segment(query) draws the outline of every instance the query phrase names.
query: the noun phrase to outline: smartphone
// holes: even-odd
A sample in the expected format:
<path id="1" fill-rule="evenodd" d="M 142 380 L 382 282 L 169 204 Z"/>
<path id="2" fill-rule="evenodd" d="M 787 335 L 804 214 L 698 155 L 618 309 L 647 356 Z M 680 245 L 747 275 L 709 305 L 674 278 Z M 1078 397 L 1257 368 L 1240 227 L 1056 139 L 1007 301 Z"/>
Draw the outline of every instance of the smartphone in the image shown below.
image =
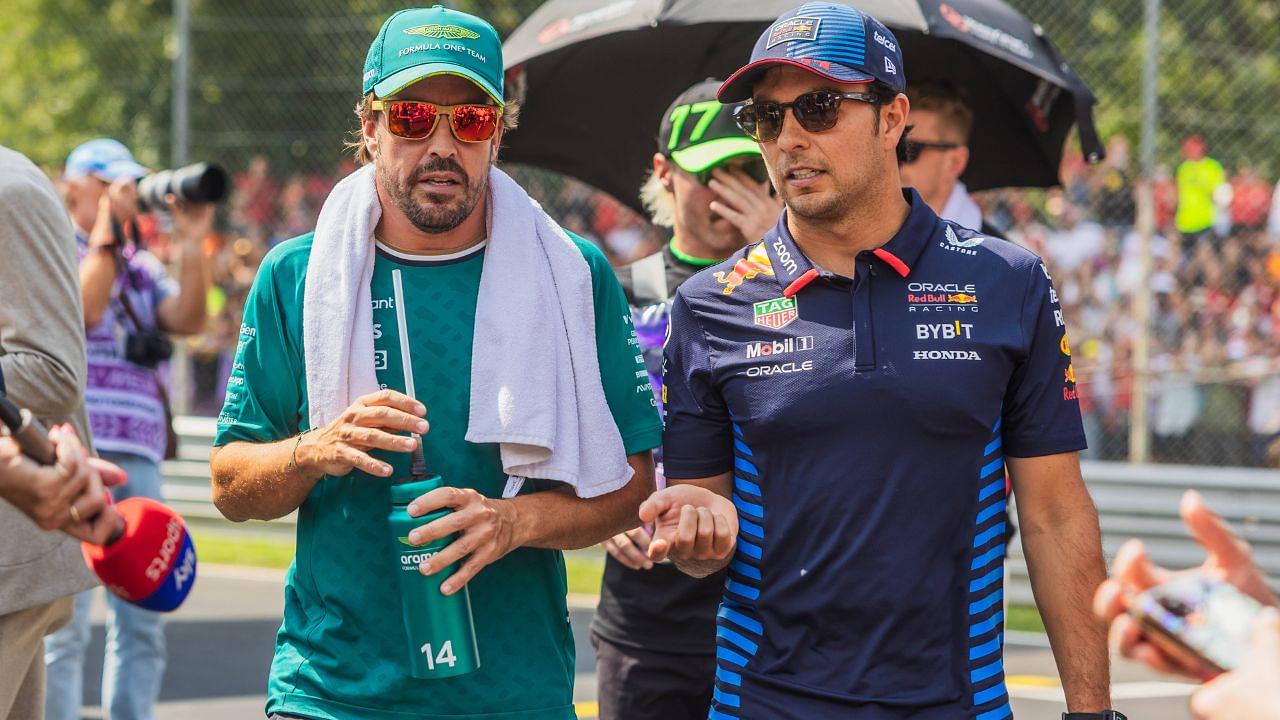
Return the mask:
<path id="1" fill-rule="evenodd" d="M 1255 619 L 1262 606 L 1229 584 L 1198 574 L 1189 574 L 1150 589 L 1130 603 L 1130 612 L 1141 625 L 1151 641 L 1166 652 L 1201 670 L 1206 679 L 1239 667 L 1246 655 Z"/>

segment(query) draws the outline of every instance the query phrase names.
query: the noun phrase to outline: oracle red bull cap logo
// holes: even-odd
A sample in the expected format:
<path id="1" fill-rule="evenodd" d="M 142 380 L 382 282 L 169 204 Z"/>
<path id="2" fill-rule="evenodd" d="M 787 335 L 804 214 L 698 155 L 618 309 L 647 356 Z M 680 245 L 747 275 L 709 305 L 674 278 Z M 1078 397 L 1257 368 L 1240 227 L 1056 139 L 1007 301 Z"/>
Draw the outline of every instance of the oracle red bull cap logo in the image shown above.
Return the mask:
<path id="1" fill-rule="evenodd" d="M 761 275 L 772 277 L 774 273 L 766 249 L 761 245 L 755 248 L 745 258 L 738 260 L 730 271 L 718 271 L 713 275 L 717 281 L 725 286 L 722 291 L 724 295 L 729 295 L 746 281 Z"/>

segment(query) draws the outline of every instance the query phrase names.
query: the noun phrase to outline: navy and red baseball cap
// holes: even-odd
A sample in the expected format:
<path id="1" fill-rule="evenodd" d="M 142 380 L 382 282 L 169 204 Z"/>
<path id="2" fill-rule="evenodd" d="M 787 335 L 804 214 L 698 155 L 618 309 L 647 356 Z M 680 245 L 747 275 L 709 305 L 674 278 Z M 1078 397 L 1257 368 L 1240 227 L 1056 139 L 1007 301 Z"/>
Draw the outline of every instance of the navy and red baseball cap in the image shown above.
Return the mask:
<path id="1" fill-rule="evenodd" d="M 718 99 L 724 103 L 735 103 L 749 99 L 754 85 L 768 69 L 781 64 L 796 66 L 839 83 L 882 82 L 900 93 L 906 90 L 905 70 L 900 45 L 891 31 L 879 21 L 865 13 L 845 5 L 823 2 L 809 2 L 785 13 L 766 29 L 755 44 L 749 63 L 731 75 L 718 91 Z"/>

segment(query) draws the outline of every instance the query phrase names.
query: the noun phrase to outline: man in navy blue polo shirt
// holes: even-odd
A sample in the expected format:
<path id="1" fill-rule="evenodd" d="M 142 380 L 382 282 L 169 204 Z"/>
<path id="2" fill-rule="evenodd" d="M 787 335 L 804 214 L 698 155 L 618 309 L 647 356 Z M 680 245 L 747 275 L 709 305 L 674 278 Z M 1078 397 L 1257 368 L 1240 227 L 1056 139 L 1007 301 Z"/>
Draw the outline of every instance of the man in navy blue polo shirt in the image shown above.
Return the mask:
<path id="1" fill-rule="evenodd" d="M 914 190 L 899 188 L 896 150 L 909 122 L 903 64 L 896 38 L 880 22 L 847 7 L 813 2 L 783 15 L 759 38 L 750 62 L 721 86 L 721 102 L 746 102 L 738 122 L 757 142 L 787 209 L 765 239 L 687 281 L 676 294 L 665 356 L 665 471 L 673 484 L 645 501 L 640 518 L 656 524 L 650 558 L 669 558 L 692 576 L 729 568 L 718 619 L 716 688 L 711 718 L 997 720 L 1012 715 L 1003 677 L 1003 563 L 1007 521 L 1005 467 L 1012 477 L 1035 594 L 1054 649 L 1069 708 L 1081 718 L 1110 718 L 1108 659 L 1103 628 L 1090 614 L 1090 593 L 1105 576 L 1096 513 L 1080 476 L 1077 453 L 1085 444 L 1063 317 L 1046 267 L 1029 251 L 939 219 Z"/>

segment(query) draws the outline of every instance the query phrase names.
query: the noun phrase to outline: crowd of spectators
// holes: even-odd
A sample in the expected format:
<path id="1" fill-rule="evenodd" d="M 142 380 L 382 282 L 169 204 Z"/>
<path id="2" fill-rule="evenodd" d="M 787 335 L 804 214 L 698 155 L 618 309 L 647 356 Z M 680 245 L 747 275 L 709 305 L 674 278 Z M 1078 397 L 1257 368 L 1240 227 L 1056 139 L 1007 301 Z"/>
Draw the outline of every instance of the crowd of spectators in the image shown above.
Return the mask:
<path id="1" fill-rule="evenodd" d="M 1153 185 L 1155 233 L 1150 245 L 1151 331 L 1148 336 L 1151 375 L 1148 415 L 1152 431 L 1151 458 L 1162 462 L 1280 467 L 1280 207 L 1273 207 L 1273 188 L 1255 167 L 1241 166 L 1230 176 L 1207 154 L 1203 142 L 1192 136 L 1183 147 L 1183 162 L 1175 168 L 1160 167 Z M 1069 153 L 1062 169 L 1063 187 L 1044 192 L 996 191 L 980 199 L 996 226 L 1006 228 L 1006 236 L 1043 256 L 1053 274 L 1071 333 L 1074 364 L 1092 457 L 1113 460 L 1128 459 L 1133 392 L 1135 343 L 1140 328 L 1134 317 L 1135 297 L 1143 278 L 1140 236 L 1136 233 L 1135 168 L 1125 139 L 1112 138 L 1105 162 L 1091 168 Z M 1200 214 L 1185 212 L 1199 203 Z"/>
<path id="2" fill-rule="evenodd" d="M 1260 169 L 1244 165 L 1227 174 L 1196 137 L 1187 139 L 1180 166 L 1160 168 L 1154 185 L 1156 234 L 1151 243 L 1150 422 L 1153 460 L 1166 462 L 1280 467 L 1280 206 L 1280 200 Z M 1142 278 L 1141 243 L 1134 229 L 1136 168 L 1126 141 L 1118 136 L 1109 143 L 1107 160 L 1093 168 L 1069 152 L 1062 167 L 1063 186 L 1047 191 L 999 190 L 977 195 L 988 219 L 1010 239 L 1047 258 L 1071 331 L 1074 365 L 1093 458 L 1116 460 L 1128 459 L 1135 341 L 1134 297 Z M 206 240 L 206 250 L 214 258 L 208 332 L 189 343 L 189 412 L 216 415 L 236 345 L 243 302 L 262 256 L 277 243 L 312 229 L 322 203 L 335 181 L 355 168 L 346 162 L 332 174 L 275 173 L 265 157 L 256 157 L 236 177 L 220 232 Z M 517 169 L 520 179 L 568 229 L 598 244 L 616 265 L 627 263 L 657 250 L 667 238 L 622 204 L 577 182 L 535 170 Z M 156 249 L 164 255 L 162 236 Z"/>

